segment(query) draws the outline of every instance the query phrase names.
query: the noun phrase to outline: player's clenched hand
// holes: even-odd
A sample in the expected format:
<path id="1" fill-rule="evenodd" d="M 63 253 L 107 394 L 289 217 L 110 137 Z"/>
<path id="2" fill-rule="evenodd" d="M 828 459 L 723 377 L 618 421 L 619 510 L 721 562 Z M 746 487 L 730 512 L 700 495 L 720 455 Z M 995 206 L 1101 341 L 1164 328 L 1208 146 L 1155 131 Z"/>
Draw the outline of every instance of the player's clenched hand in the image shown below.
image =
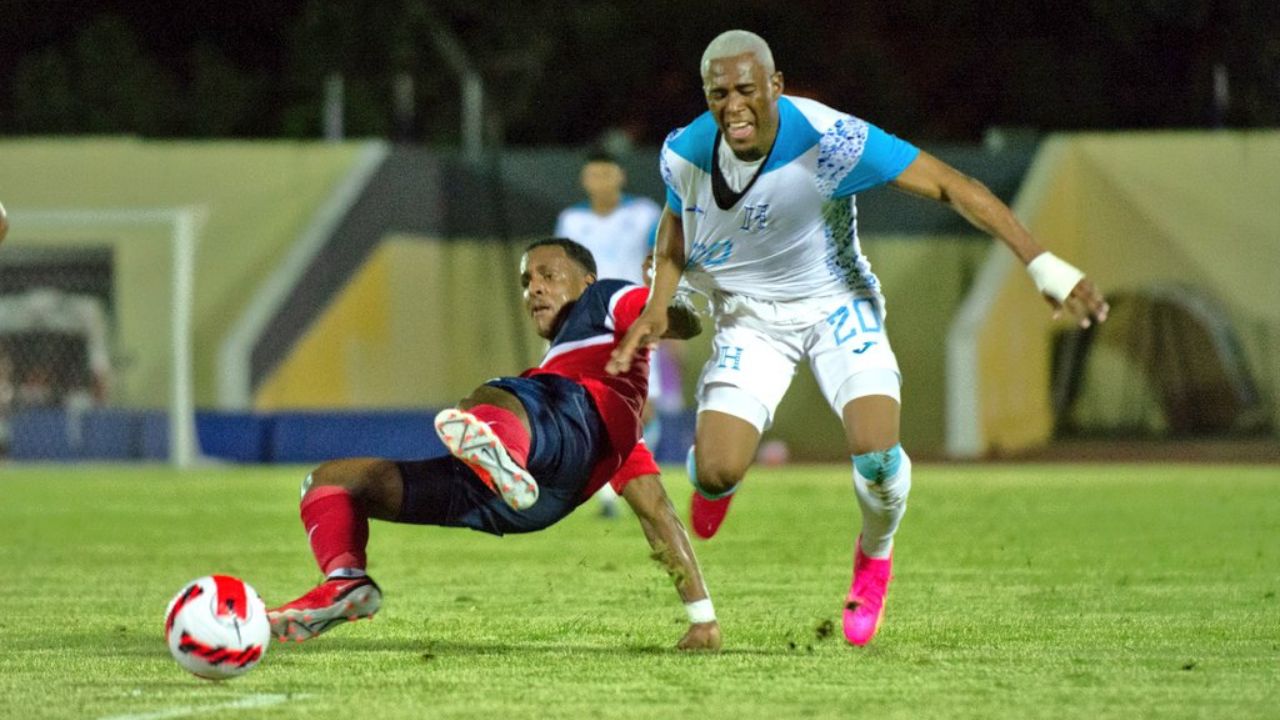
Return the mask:
<path id="1" fill-rule="evenodd" d="M 713 621 L 708 623 L 691 624 L 687 632 L 677 645 L 677 649 L 688 651 L 704 650 L 709 651 L 715 651 L 721 649 L 721 635 L 718 623 Z"/>
<path id="2" fill-rule="evenodd" d="M 640 348 L 652 345 L 658 342 L 667 329 L 668 321 L 665 312 L 652 314 L 646 309 L 630 327 L 619 344 L 614 350 L 605 370 L 613 376 L 627 371 L 630 367 L 633 358 Z"/>
<path id="3" fill-rule="evenodd" d="M 1081 328 L 1088 328 L 1095 321 L 1099 323 L 1105 322 L 1109 311 L 1109 305 L 1102 294 L 1087 277 L 1081 279 L 1074 287 L 1069 295 L 1060 303 L 1048 295 L 1043 295 L 1054 308 L 1054 319 L 1060 318 L 1065 312 L 1077 322 Z"/>

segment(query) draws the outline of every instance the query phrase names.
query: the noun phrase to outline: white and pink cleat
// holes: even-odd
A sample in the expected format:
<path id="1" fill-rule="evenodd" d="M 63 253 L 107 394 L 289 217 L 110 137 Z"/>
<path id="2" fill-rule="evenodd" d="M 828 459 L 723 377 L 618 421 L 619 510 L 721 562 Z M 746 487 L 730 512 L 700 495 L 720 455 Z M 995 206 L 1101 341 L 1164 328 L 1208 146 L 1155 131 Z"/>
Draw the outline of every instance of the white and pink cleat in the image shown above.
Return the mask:
<path id="1" fill-rule="evenodd" d="M 843 613 L 843 628 L 846 639 L 854 645 L 865 646 L 875 635 L 883 618 L 885 597 L 889 583 L 892 578 L 892 555 L 886 558 L 871 558 L 862 553 L 860 537 L 855 550 L 853 578 Z"/>
<path id="2" fill-rule="evenodd" d="M 454 408 L 448 408 L 438 413 L 434 422 L 437 433 L 449 452 L 471 468 L 481 480 L 515 510 L 526 510 L 537 502 L 539 491 L 538 484 L 531 474 L 514 459 L 489 425 L 468 412 Z"/>

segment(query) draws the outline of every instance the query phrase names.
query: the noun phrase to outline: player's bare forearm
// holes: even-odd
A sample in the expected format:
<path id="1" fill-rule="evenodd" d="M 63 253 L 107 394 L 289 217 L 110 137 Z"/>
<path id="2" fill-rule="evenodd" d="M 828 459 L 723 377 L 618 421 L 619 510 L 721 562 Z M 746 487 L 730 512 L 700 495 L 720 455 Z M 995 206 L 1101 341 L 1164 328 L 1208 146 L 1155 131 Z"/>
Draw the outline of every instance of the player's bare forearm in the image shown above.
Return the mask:
<path id="1" fill-rule="evenodd" d="M 675 294 L 685 263 L 683 233 L 679 217 L 666 207 L 660 220 L 654 254 L 654 277 L 645 309 L 627 331 L 613 352 L 606 366 L 606 372 L 615 375 L 627 371 L 636 353 L 643 347 L 656 342 L 667 334 L 669 320 L 667 311 Z"/>
<path id="2" fill-rule="evenodd" d="M 994 195 L 985 185 L 923 151 L 891 184 L 897 189 L 946 204 L 976 228 L 1006 244 L 1025 265 L 1044 250 L 1006 204 Z"/>
<path id="3" fill-rule="evenodd" d="M 664 209 L 659 225 L 655 242 L 654 257 L 654 278 L 646 311 L 652 310 L 656 314 L 664 313 L 674 296 L 683 272 L 685 256 L 683 231 L 680 217 L 668 208 Z"/>
<path id="4" fill-rule="evenodd" d="M 624 488 L 622 494 L 637 517 L 653 552 L 652 557 L 662 565 L 671 577 L 682 600 L 686 603 L 704 599 L 708 596 L 687 532 L 676 514 L 658 475 L 646 475 L 631 480 Z"/>
<path id="5" fill-rule="evenodd" d="M 0 203 L 0 243 L 2 243 L 8 231 L 9 227 L 6 214 L 3 205 Z"/>
<path id="6" fill-rule="evenodd" d="M 687 533 L 679 520 L 658 475 L 647 475 L 631 480 L 623 490 L 623 496 L 637 516 L 652 550 L 652 557 L 660 563 L 672 578 L 681 599 L 685 604 L 709 598 Z M 676 647 L 682 650 L 718 650 L 721 646 L 721 634 L 717 621 L 692 623 Z"/>
<path id="7" fill-rule="evenodd" d="M 977 228 L 1003 242 L 1025 265 L 1048 302 L 1055 308 L 1055 317 L 1064 311 L 1071 314 L 1082 327 L 1088 327 L 1092 321 L 1105 321 L 1109 311 L 1108 303 L 1095 285 L 1079 271 L 1046 252 L 1010 209 L 984 185 L 922 151 L 918 156 L 891 184 L 899 190 L 945 203 Z M 1039 258 L 1035 266 L 1030 264 Z"/>

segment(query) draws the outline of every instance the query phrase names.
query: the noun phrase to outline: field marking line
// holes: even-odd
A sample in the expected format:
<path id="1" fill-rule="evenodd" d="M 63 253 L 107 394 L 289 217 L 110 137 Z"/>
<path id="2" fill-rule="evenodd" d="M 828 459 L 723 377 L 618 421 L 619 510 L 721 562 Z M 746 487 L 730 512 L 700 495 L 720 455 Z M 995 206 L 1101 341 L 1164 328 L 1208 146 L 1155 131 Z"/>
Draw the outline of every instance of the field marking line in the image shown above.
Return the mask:
<path id="1" fill-rule="evenodd" d="M 260 693 L 246 696 L 232 701 L 209 705 L 198 706 L 192 705 L 174 707 L 151 712 L 105 716 L 98 720 L 165 720 L 215 711 L 264 708 L 284 703 L 290 700 L 304 699 L 308 695 L 298 694 L 272 694 Z"/>

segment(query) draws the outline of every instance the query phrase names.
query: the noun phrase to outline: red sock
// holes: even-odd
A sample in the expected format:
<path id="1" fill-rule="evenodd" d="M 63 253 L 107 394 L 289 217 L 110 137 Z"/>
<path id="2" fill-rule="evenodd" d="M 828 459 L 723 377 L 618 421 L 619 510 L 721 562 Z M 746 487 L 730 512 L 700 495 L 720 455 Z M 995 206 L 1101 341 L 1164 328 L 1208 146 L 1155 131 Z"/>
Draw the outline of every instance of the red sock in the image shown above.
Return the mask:
<path id="1" fill-rule="evenodd" d="M 327 575 L 337 568 L 355 568 L 364 569 L 366 565 L 365 551 L 368 539 L 368 519 L 346 488 L 335 486 L 322 486 L 309 491 L 301 503 L 300 513 L 314 555 L 321 570 Z"/>
<path id="2" fill-rule="evenodd" d="M 522 467 L 526 467 L 531 441 L 529 433 L 516 415 L 508 410 L 492 405 L 480 404 L 466 410 L 478 419 L 486 423 L 502 442 L 510 456 Z"/>

